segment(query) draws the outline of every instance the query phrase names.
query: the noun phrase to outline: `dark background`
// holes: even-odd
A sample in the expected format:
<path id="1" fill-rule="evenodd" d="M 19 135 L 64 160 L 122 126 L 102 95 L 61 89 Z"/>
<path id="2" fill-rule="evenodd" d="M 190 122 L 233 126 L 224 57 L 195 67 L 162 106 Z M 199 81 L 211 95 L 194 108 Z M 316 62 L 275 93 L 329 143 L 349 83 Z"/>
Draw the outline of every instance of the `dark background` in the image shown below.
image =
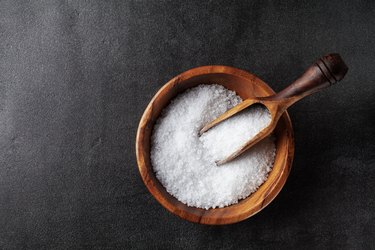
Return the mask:
<path id="1" fill-rule="evenodd" d="M 0 249 L 43 248 L 146 248 L 173 249 L 177 248 L 272 249 L 288 248 L 301 249 L 368 249 L 375 246 L 375 48 L 375 1 L 285 1 L 281 3 L 269 1 L 143 1 L 0 1 Z M 224 64 L 244 69 L 257 75 L 277 91 L 281 89 L 302 73 L 315 59 L 329 52 L 339 52 L 350 67 L 347 77 L 335 86 L 303 100 L 290 109 L 296 140 L 295 157 L 292 171 L 283 190 L 273 202 L 256 216 L 237 224 L 217 227 L 194 224 L 182 220 L 168 212 L 149 194 L 139 176 L 135 154 L 135 136 L 138 123 L 145 107 L 157 90 L 172 77 L 190 68 L 211 64 Z"/>

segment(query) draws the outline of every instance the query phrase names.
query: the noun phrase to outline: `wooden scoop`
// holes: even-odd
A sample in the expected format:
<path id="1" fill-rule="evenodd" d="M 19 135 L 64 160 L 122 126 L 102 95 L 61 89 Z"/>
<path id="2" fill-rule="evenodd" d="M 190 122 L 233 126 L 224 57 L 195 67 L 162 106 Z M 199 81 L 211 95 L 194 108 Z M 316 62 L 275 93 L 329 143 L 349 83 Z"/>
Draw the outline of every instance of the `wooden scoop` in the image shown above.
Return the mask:
<path id="1" fill-rule="evenodd" d="M 271 123 L 248 141 L 239 149 L 227 157 L 221 160 L 216 162 L 219 165 L 229 162 L 244 152 L 269 135 L 274 129 L 280 117 L 287 108 L 304 97 L 334 84 L 343 79 L 348 70 L 347 66 L 344 62 L 339 54 L 328 54 L 318 60 L 305 71 L 304 74 L 283 90 L 274 95 L 266 97 L 256 97 L 247 99 L 240 103 L 203 127 L 200 132 L 200 135 L 221 122 L 227 119 L 248 107 L 254 104 L 262 104 L 269 110 L 271 117 Z"/>

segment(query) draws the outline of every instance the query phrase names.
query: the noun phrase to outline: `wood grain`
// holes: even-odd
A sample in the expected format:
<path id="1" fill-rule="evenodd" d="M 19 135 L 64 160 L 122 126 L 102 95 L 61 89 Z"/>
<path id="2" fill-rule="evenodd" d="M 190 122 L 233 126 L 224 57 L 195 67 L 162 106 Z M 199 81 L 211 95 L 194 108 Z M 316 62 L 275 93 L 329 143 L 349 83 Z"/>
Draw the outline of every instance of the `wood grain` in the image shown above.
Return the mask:
<path id="1" fill-rule="evenodd" d="M 162 206 L 174 214 L 186 220 L 197 223 L 214 225 L 235 223 L 243 220 L 255 214 L 270 203 L 281 190 L 289 174 L 294 154 L 294 141 L 292 125 L 287 111 L 283 113 L 274 131 L 276 138 L 276 154 L 274 166 L 267 180 L 261 185 L 257 191 L 241 201 L 237 204 L 226 207 L 206 210 L 198 208 L 190 207 L 182 203 L 168 193 L 155 176 L 150 159 L 150 139 L 154 124 L 161 112 L 177 94 L 200 84 L 219 84 L 231 90 L 233 90 L 244 99 L 246 99 L 257 96 L 267 96 L 275 94 L 271 88 L 261 80 L 252 74 L 238 69 L 226 66 L 204 66 L 189 70 L 177 76 L 164 85 L 157 93 L 150 102 L 145 111 L 140 121 L 137 133 L 136 142 L 136 150 L 138 167 L 143 181 L 150 192 Z"/>

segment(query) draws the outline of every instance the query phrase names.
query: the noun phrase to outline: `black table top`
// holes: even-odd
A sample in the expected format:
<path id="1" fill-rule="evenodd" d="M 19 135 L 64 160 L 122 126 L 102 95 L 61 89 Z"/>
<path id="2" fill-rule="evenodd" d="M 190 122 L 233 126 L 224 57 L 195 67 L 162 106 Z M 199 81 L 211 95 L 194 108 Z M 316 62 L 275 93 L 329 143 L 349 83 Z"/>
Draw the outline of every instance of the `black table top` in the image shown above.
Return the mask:
<path id="1" fill-rule="evenodd" d="M 28 2 L 2 1 L 0 5 L 0 249 L 43 248 L 157 248 L 161 249 L 190 248 L 258 249 L 307 248 L 365 249 L 375 246 L 375 48 L 375 1 L 285 1 L 281 3 L 270 1 L 140 1 L 32 1 Z M 202 65 L 219 64 L 237 67 L 254 73 L 278 91 L 300 75 L 307 66 L 328 52 L 339 52 L 350 67 L 345 79 L 336 85 L 299 102 L 289 110 L 294 127 L 296 148 L 292 171 L 283 190 L 271 204 L 254 217 L 237 224 L 217 227 L 194 224 L 182 220 L 168 212 L 149 194 L 138 173 L 135 154 L 135 135 L 139 120 L 147 104 L 159 88 L 174 76 L 188 69 Z"/>

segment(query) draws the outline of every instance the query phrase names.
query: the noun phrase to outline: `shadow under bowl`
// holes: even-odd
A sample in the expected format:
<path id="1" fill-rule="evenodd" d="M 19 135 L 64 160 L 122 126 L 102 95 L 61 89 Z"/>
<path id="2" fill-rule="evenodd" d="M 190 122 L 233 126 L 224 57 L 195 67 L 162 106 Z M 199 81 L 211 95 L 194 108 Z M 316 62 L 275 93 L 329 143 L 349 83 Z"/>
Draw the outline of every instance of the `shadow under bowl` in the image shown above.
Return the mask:
<path id="1" fill-rule="evenodd" d="M 161 112 L 170 102 L 175 97 L 180 93 L 190 88 L 203 84 L 219 84 L 226 88 L 234 91 L 243 99 L 256 96 L 266 96 L 274 94 L 274 91 L 265 83 L 254 75 L 242 70 L 226 66 L 204 66 L 189 70 L 173 78 L 160 89 L 153 98 L 147 107 L 140 121 L 137 133 L 136 142 L 136 150 L 138 167 L 144 183 L 150 192 L 162 206 L 174 214 L 186 220 L 197 223 L 215 225 L 236 223 L 250 217 L 258 212 L 270 203 L 277 195 L 284 185 L 289 174 L 291 167 L 294 154 L 294 142 L 293 131 L 291 121 L 287 112 L 282 115 L 275 129 L 274 133 L 276 140 L 276 153 L 274 165 L 266 181 L 256 191 L 246 198 L 239 201 L 239 203 L 222 208 L 217 208 L 208 210 L 187 206 L 168 193 L 156 177 L 151 164 L 150 155 L 151 137 L 154 125 Z"/>

